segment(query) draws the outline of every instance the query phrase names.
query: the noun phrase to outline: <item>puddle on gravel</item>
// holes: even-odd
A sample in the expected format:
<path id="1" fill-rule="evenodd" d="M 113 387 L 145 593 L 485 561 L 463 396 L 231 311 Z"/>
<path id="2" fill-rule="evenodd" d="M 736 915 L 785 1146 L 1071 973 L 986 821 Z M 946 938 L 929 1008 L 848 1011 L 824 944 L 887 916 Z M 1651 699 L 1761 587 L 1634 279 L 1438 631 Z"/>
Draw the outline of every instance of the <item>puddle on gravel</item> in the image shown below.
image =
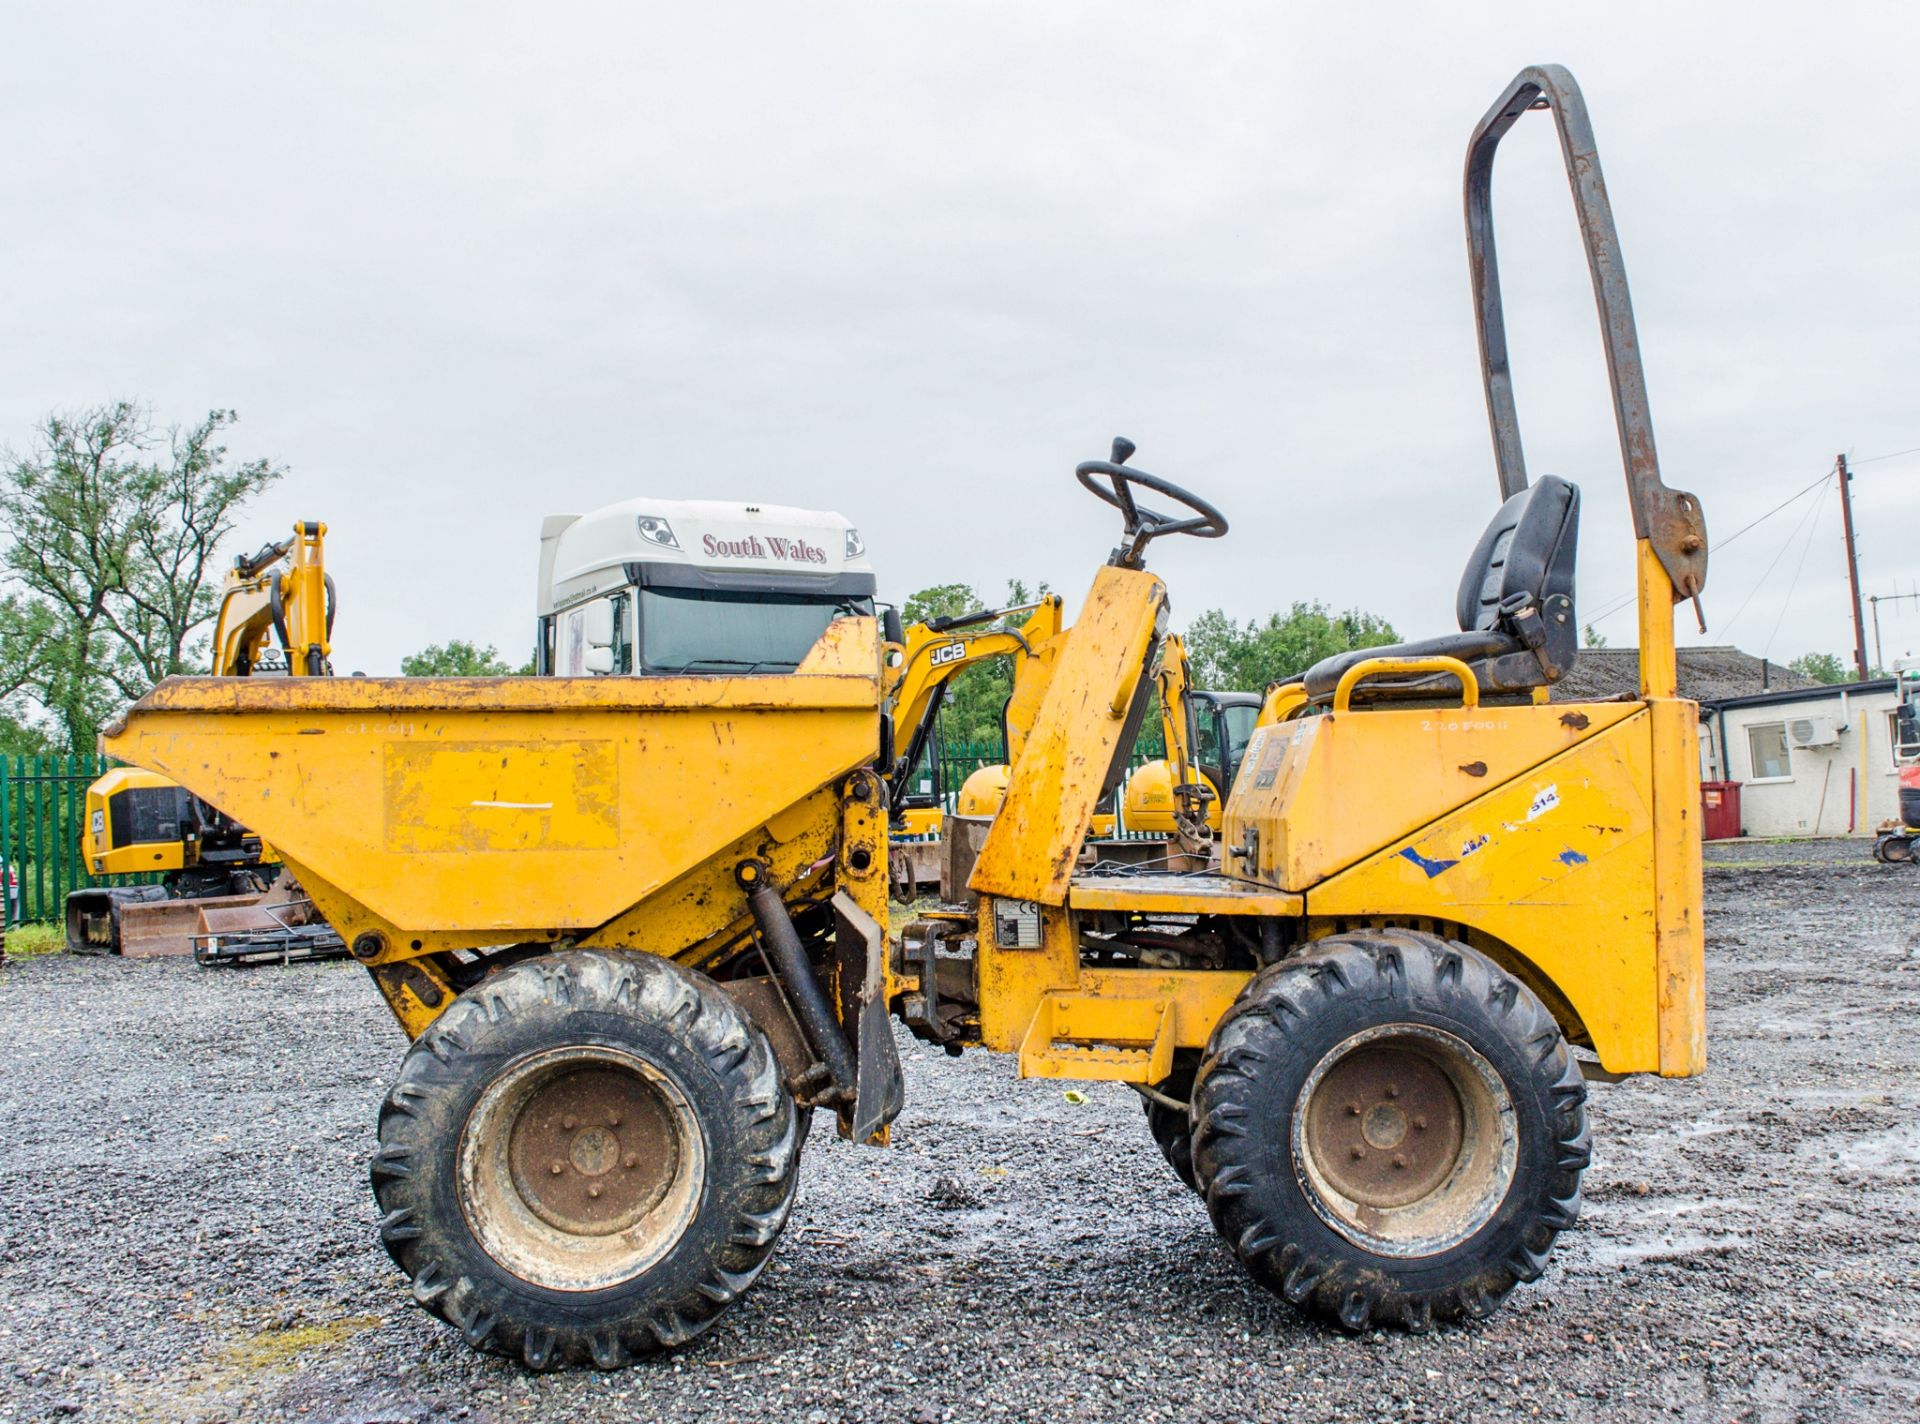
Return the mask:
<path id="1" fill-rule="evenodd" d="M 1649 1156 L 1666 1150 L 1672 1145 L 1736 1131 L 1741 1125 L 1718 1119 L 1707 1118 L 1699 1120 L 1669 1124 L 1639 1136 L 1635 1144 L 1636 1150 Z"/>
<path id="2" fill-rule="evenodd" d="M 1920 1122 L 1905 1124 L 1858 1139 L 1840 1151 L 1836 1159 L 1842 1167 L 1852 1170 L 1874 1172 L 1893 1170 L 1904 1176 L 1909 1168 L 1920 1163 Z"/>
<path id="3" fill-rule="evenodd" d="M 1810 1040 L 1817 1039 L 1826 1026 L 1817 1020 L 1802 1018 L 1771 1018 L 1764 1019 L 1753 1025 L 1752 1032 L 1757 1035 L 1777 1035 L 1797 1039 Z"/>
<path id="4" fill-rule="evenodd" d="M 1692 1256 L 1726 1254 L 1744 1249 L 1748 1243 L 1746 1237 L 1738 1232 L 1713 1235 L 1702 1233 L 1682 1233 L 1656 1241 L 1612 1243 L 1595 1241 L 1586 1249 L 1586 1264 L 1603 1269 L 1611 1269 L 1629 1265 L 1685 1259 Z"/>
<path id="5" fill-rule="evenodd" d="M 1683 1200 L 1667 1200 L 1636 1206 L 1631 1204 L 1611 1208 L 1630 1217 L 1644 1219 L 1675 1218 L 1717 1212 L 1732 1214 L 1750 1214 L 1761 1210 L 1761 1204 L 1751 1200 L 1728 1198 L 1708 1197 Z"/>

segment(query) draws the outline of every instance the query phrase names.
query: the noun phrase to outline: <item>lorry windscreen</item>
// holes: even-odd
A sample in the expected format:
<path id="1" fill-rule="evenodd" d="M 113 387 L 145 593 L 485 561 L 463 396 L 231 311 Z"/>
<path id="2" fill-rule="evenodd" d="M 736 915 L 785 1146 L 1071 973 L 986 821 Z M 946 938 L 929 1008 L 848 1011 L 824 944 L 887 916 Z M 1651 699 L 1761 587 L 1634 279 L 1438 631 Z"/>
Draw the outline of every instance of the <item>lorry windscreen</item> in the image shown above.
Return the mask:
<path id="1" fill-rule="evenodd" d="M 643 672 L 650 674 L 701 673 L 791 673 L 835 618 L 873 615 L 872 598 L 835 595 L 663 587 L 640 588 L 640 647 Z"/>

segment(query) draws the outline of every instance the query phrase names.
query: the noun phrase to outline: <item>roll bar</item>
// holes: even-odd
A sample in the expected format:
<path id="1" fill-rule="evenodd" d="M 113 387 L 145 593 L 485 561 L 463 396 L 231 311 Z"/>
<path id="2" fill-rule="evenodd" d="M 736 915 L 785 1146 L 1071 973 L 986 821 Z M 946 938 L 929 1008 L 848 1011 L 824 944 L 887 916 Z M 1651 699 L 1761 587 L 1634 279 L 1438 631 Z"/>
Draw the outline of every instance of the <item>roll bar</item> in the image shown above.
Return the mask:
<path id="1" fill-rule="evenodd" d="M 1620 246 L 1587 109 L 1576 81 L 1564 66 L 1542 64 L 1522 71 L 1478 124 L 1468 145 L 1465 168 L 1465 217 L 1484 383 L 1502 499 L 1526 487 L 1527 478 L 1511 378 L 1493 230 L 1491 184 L 1494 159 L 1500 139 L 1530 109 L 1548 109 L 1556 123 L 1598 309 L 1635 534 L 1647 546 L 1669 586 L 1664 605 L 1646 585 L 1649 561 L 1641 559 L 1642 648 L 1672 640 L 1671 615 L 1667 614 L 1665 637 L 1647 626 L 1651 609 L 1691 598 L 1696 606 L 1705 582 L 1708 553 L 1704 517 L 1696 496 L 1669 488 L 1661 479 L 1648 406 L 1645 377 Z"/>

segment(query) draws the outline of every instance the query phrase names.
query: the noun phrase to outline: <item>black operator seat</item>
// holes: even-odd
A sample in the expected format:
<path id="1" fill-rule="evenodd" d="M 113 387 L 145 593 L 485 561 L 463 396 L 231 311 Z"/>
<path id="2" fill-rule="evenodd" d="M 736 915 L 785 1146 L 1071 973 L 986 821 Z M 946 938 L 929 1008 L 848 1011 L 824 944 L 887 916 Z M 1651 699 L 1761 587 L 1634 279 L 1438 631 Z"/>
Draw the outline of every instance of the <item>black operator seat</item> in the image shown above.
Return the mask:
<path id="1" fill-rule="evenodd" d="M 1319 661 L 1304 674 L 1305 691 L 1314 702 L 1330 699 L 1342 675 L 1357 662 L 1374 657 L 1451 656 L 1470 664 L 1483 692 L 1521 692 L 1556 683 L 1572 665 L 1578 651 L 1578 627 L 1573 613 L 1579 506 L 1578 486 L 1555 476 L 1546 476 L 1505 500 L 1475 547 L 1458 590 L 1456 612 L 1461 632 L 1414 642 L 1352 650 Z M 1444 673 L 1399 680 L 1368 680 L 1368 695 L 1431 695 L 1454 684 Z"/>

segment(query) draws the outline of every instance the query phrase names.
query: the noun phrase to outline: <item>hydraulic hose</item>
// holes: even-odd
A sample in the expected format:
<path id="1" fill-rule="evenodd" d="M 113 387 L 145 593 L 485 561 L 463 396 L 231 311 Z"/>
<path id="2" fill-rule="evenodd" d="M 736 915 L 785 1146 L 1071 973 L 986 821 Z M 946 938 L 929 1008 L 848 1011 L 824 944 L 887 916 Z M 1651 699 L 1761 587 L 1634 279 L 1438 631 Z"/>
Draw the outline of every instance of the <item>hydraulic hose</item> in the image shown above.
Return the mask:
<path id="1" fill-rule="evenodd" d="M 855 1089 L 857 1071 L 851 1049 L 778 890 L 769 883 L 764 866 L 750 860 L 739 867 L 737 875 L 748 894 L 749 905 L 774 968 L 790 996 L 802 1033 L 825 1067 L 837 1092 L 850 1099 Z"/>

